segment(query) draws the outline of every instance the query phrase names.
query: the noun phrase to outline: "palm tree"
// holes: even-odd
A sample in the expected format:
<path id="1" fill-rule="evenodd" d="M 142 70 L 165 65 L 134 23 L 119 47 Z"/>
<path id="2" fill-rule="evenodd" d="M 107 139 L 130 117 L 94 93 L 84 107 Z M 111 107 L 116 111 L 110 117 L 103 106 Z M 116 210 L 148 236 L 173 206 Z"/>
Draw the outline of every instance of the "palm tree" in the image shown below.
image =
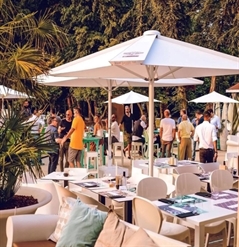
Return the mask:
<path id="1" fill-rule="evenodd" d="M 34 82 L 34 77 L 39 74 L 46 73 L 50 69 L 51 63 L 55 58 L 53 54 L 56 54 L 60 48 L 64 46 L 67 40 L 66 36 L 57 25 L 55 25 L 51 19 L 53 12 L 48 11 L 41 15 L 37 13 L 26 14 L 22 13 L 12 4 L 11 0 L 0 0 L 0 82 L 4 85 L 33 96 L 39 100 L 45 97 L 43 87 Z M 41 174 L 41 169 L 38 157 L 40 151 L 53 151 L 57 146 L 49 144 L 49 134 L 34 136 L 31 132 L 32 123 L 25 123 L 25 117 L 14 109 L 10 109 L 5 116 L 3 111 L 0 116 L 0 203 L 6 201 L 15 194 L 18 183 L 27 172 L 35 178 Z"/>
<path id="2" fill-rule="evenodd" d="M 50 68 L 55 57 L 53 56 L 67 43 L 67 37 L 55 23 L 51 19 L 54 12 L 49 10 L 41 15 L 37 13 L 26 14 L 22 13 L 12 4 L 11 0 L 0 0 L 0 80 L 3 85 L 11 87 L 19 91 L 25 92 L 29 95 L 33 95 L 38 98 L 42 98 L 43 94 L 42 87 L 35 83 L 33 79 L 38 74 L 46 73 Z"/>

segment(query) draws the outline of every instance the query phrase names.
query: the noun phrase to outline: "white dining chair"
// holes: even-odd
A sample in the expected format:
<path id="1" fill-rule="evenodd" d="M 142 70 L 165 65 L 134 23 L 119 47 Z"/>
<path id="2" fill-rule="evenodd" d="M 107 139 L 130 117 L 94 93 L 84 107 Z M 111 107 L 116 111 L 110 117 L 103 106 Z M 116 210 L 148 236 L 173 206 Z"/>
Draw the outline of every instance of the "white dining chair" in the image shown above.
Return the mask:
<path id="1" fill-rule="evenodd" d="M 133 213 L 135 221 L 135 224 L 138 226 L 157 233 L 170 238 L 181 241 L 185 241 L 185 240 L 191 245 L 190 231 L 187 227 L 169 222 L 167 222 L 163 220 L 163 216 L 160 209 L 149 200 L 141 197 L 136 196 L 133 200 L 132 204 L 133 208 Z"/>
<path id="2" fill-rule="evenodd" d="M 211 189 L 217 188 L 220 191 L 231 189 L 233 186 L 233 177 L 231 173 L 227 170 L 216 170 L 212 172 L 209 179 L 210 181 L 210 185 Z"/>
<path id="3" fill-rule="evenodd" d="M 63 201 L 62 200 L 63 197 L 71 197 L 76 199 L 77 198 L 76 194 L 75 194 L 69 190 L 63 187 L 59 184 L 55 182 L 54 183 L 58 197 L 60 205 L 61 205 Z"/>
<path id="4" fill-rule="evenodd" d="M 179 166 L 174 168 L 174 172 L 177 174 L 188 173 L 201 173 L 201 169 L 196 165 L 181 165 L 183 166 Z"/>
<path id="5" fill-rule="evenodd" d="M 212 190 L 218 189 L 216 190 L 220 191 L 227 190 L 232 188 L 234 183 L 232 174 L 227 170 L 216 170 L 212 172 L 210 176 L 210 186 Z M 233 226 L 234 238 L 234 242 L 233 246 L 236 247 L 237 235 L 237 219 L 235 218 L 230 218 L 232 219 L 228 219 L 229 224 L 228 227 L 228 232 L 227 245 L 229 246 L 231 235 L 232 226 Z"/>
<path id="6" fill-rule="evenodd" d="M 191 173 L 184 173 L 178 175 L 175 185 L 176 195 L 182 196 L 183 195 L 193 194 L 200 191 L 201 189 L 201 183 L 199 178 L 195 175 Z M 223 238 L 223 247 L 227 247 L 227 239 L 226 222 L 224 221 L 218 221 L 218 222 L 211 224 L 206 225 L 204 231 L 205 229 L 206 236 L 205 243 L 205 247 L 209 246 L 208 245 L 209 239 L 209 235 L 212 234 L 216 234 L 222 232 Z"/>
<path id="7" fill-rule="evenodd" d="M 109 211 L 109 208 L 107 207 L 106 206 L 95 199 L 88 195 L 77 191 L 72 192 L 75 194 L 80 201 L 88 205 L 92 205 L 97 206 L 97 209 L 102 211 L 107 212 Z"/>
<path id="8" fill-rule="evenodd" d="M 136 189 L 136 195 L 147 199 L 152 201 L 157 200 L 161 198 L 166 198 L 167 196 L 167 186 L 165 182 L 162 179 L 154 177 L 146 177 L 148 178 L 144 178 L 138 182 Z"/>
<path id="9" fill-rule="evenodd" d="M 195 174 L 191 173 L 181 173 L 183 174 L 179 174 L 176 180 L 175 185 L 175 191 L 177 196 L 187 195 L 189 194 L 193 194 L 197 192 L 200 192 L 201 188 L 201 182 L 200 180 Z"/>
<path id="10" fill-rule="evenodd" d="M 209 163 L 200 163 L 199 165 L 201 168 L 204 174 L 205 173 L 209 173 L 215 170 L 218 170 L 219 168 L 219 163 L 217 162 L 213 162 Z"/>
<path id="11" fill-rule="evenodd" d="M 175 184 L 175 182 L 179 174 L 188 173 L 196 174 L 200 174 L 202 171 L 198 166 L 194 165 L 183 165 L 181 166 L 175 167 L 173 170 L 173 184 Z"/>

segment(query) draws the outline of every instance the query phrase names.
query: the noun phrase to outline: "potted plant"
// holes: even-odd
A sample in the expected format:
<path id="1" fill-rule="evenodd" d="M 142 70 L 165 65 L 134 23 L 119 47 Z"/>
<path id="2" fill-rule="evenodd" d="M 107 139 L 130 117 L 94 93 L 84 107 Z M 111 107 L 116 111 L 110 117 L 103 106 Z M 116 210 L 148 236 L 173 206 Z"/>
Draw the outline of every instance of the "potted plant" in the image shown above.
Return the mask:
<path id="1" fill-rule="evenodd" d="M 50 144 L 48 140 L 48 134 L 32 134 L 31 129 L 35 122 L 27 122 L 25 116 L 18 111 L 13 109 L 8 108 L 7 113 L 1 113 L 0 122 L 1 127 L 0 128 L 0 203 L 7 202 L 11 198 L 12 198 L 21 185 L 22 178 L 27 174 L 34 178 L 41 177 L 42 174 L 41 165 L 39 158 L 39 152 L 46 152 L 56 148 L 56 145 Z"/>

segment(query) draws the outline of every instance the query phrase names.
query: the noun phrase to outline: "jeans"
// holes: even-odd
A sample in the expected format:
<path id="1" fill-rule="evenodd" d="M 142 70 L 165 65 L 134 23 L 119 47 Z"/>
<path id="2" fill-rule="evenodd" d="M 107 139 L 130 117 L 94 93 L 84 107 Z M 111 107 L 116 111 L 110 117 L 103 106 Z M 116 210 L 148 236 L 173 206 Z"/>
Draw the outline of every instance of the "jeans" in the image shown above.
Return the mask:
<path id="1" fill-rule="evenodd" d="M 69 167 L 68 156 L 68 150 L 70 142 L 65 142 L 61 148 L 60 147 L 59 159 L 60 169 L 62 173 L 64 171 L 64 167 L 67 168 Z M 65 156 L 65 166 L 63 166 L 64 158 Z"/>
<path id="2" fill-rule="evenodd" d="M 209 163 L 213 162 L 214 152 L 214 150 L 212 149 L 202 149 L 202 147 L 199 151 L 199 158 L 201 163 Z"/>
<path id="3" fill-rule="evenodd" d="M 56 153 L 49 153 L 49 161 L 48 170 L 48 174 L 49 174 L 56 171 L 56 170 L 58 163 L 59 154 L 58 152 Z"/>

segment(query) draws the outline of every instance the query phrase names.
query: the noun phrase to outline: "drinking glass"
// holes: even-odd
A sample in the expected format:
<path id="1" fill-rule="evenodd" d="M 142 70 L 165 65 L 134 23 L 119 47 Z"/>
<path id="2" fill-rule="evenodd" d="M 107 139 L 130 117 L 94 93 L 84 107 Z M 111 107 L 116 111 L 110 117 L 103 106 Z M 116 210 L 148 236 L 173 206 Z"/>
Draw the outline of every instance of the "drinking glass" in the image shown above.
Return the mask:
<path id="1" fill-rule="evenodd" d="M 219 194 L 220 192 L 219 188 L 215 187 L 213 187 L 212 190 L 212 195 L 213 199 L 217 200 L 219 198 Z"/>

